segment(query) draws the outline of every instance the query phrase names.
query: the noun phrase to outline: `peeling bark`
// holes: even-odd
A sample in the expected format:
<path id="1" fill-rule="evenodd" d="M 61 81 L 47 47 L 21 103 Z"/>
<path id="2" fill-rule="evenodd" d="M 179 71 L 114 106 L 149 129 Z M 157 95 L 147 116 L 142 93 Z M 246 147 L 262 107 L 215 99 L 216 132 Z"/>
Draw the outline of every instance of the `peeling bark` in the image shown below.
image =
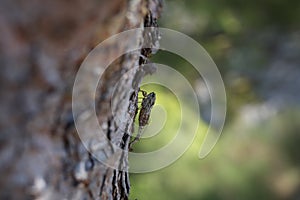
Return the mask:
<path id="1" fill-rule="evenodd" d="M 27 1 L 15 0 L 2 0 L 0 4 L 0 63 L 1 67 L 0 92 L 0 128 L 1 132 L 0 141 L 0 199 L 127 199 L 130 191 L 129 174 L 125 171 L 116 170 L 103 165 L 88 152 L 83 145 L 75 129 L 71 105 L 72 88 L 76 74 L 82 61 L 89 51 L 106 38 L 114 34 L 128 29 L 147 26 L 149 15 L 157 19 L 161 11 L 161 1 L 132 0 L 126 1 L 118 0 L 102 1 L 32 0 Z M 137 92 L 139 81 L 133 83 L 141 65 L 140 56 L 143 52 L 135 52 L 123 56 L 113 63 L 106 72 L 96 94 L 96 105 L 99 121 L 105 133 L 112 143 L 126 149 L 128 145 L 136 111 L 135 101 L 132 99 Z M 105 144 L 93 153 L 108 159 L 116 165 L 121 165 L 126 169 L 128 160 L 128 154 L 116 155 L 111 145 Z M 124 129 L 117 126 L 109 109 L 110 97 L 117 81 L 122 81 L 117 88 L 113 101 L 119 101 L 112 109 L 118 115 L 129 116 L 123 119 Z M 128 48 L 131 44 L 113 44 L 107 48 L 107 56 L 111 56 L 122 48 Z M 85 136 L 94 143 L 98 141 L 92 131 Z M 143 33 L 135 39 L 143 46 Z M 126 79 L 121 78 L 125 72 L 130 72 Z"/>

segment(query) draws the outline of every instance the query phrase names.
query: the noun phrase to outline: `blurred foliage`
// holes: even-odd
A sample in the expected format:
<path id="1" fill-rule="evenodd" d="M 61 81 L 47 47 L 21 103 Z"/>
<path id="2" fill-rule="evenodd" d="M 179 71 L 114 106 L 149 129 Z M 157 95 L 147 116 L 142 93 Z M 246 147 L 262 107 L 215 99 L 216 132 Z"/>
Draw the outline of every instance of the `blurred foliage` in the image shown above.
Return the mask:
<path id="1" fill-rule="evenodd" d="M 300 1 L 293 0 L 289 1 L 276 0 L 256 1 L 248 1 L 232 0 L 226 1 L 216 0 L 195 1 L 166 0 L 164 13 L 159 26 L 178 30 L 190 36 L 204 46 L 218 66 L 225 83 L 228 103 L 227 121 L 222 135 L 214 149 L 206 159 L 199 160 L 197 156 L 208 125 L 205 121 L 200 121 L 197 137 L 190 148 L 180 159 L 170 166 L 161 170 L 151 173 L 131 175 L 132 189 L 131 199 L 145 200 L 150 199 L 202 199 L 206 200 L 229 199 L 300 199 L 300 158 L 299 154 L 300 134 L 300 101 L 292 104 L 287 99 L 287 92 L 293 99 L 299 99 L 299 95 L 300 85 L 292 82 L 287 84 L 282 81 L 281 77 L 287 77 L 291 74 L 300 73 L 295 70 L 300 63 L 299 56 L 300 42 L 299 38 L 300 26 Z M 134 147 L 134 151 L 141 152 L 157 149 L 165 145 L 176 133 L 180 118 L 179 105 L 174 94 L 159 85 L 146 85 L 144 90 L 157 92 L 157 105 L 161 105 L 165 111 L 160 108 L 154 108 L 151 118 L 151 122 L 147 131 L 151 133 L 157 124 L 162 125 L 158 120 L 163 116 L 166 120 L 165 124 L 158 134 L 141 141 Z M 194 85 L 200 77 L 189 63 L 180 57 L 168 52 L 161 51 L 151 60 L 171 66 L 182 74 Z M 191 110 L 190 119 L 186 120 L 192 122 L 199 116 Z M 277 104 L 278 95 L 284 104 Z M 282 76 L 277 69 L 283 69 Z M 293 85 L 296 89 L 290 90 Z"/>

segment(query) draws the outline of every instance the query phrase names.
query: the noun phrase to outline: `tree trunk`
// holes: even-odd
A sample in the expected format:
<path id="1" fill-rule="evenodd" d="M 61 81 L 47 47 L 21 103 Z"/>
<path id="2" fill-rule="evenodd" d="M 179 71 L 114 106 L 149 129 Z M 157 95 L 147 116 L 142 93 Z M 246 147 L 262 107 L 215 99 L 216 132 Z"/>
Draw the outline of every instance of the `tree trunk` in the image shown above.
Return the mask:
<path id="1" fill-rule="evenodd" d="M 130 187 L 128 172 L 108 167 L 95 159 L 91 153 L 86 150 L 75 129 L 72 111 L 72 89 L 78 69 L 86 55 L 99 43 L 113 34 L 129 29 L 145 26 L 149 15 L 157 19 L 161 11 L 161 0 L 129 0 L 91 1 L 75 0 L 71 1 L 65 0 L 1 0 L 0 5 L 0 63 L 1 67 L 0 92 L 0 127 L 1 131 L 0 140 L 0 199 L 128 199 Z M 122 122 L 127 127 L 132 127 L 134 115 L 125 115 L 131 103 L 130 96 L 137 93 L 139 81 L 137 87 L 133 87 L 134 78 L 140 67 L 141 62 L 138 51 L 135 56 L 124 55 L 112 64 L 101 79 L 101 85 L 97 88 L 96 105 L 99 123 L 112 143 L 123 148 L 128 148 L 128 134 L 132 134 L 129 128 L 127 133 L 118 128 L 114 122 L 114 116 L 108 108 L 111 100 L 110 96 L 113 91 L 119 91 L 114 97 L 114 101 L 121 102 L 114 108 L 114 113 L 126 116 Z M 120 155 L 115 153 L 107 142 L 93 153 L 104 156 L 115 164 L 126 163 L 128 158 L 127 154 Z M 128 48 L 132 45 L 129 39 L 126 45 L 110 44 L 103 58 L 111 56 L 122 48 Z M 101 142 L 102 138 L 95 138 L 92 127 L 85 137 L 85 142 Z M 143 43 L 143 32 L 134 39 Z M 126 80 L 120 79 L 121 84 L 115 85 L 126 71 Z"/>

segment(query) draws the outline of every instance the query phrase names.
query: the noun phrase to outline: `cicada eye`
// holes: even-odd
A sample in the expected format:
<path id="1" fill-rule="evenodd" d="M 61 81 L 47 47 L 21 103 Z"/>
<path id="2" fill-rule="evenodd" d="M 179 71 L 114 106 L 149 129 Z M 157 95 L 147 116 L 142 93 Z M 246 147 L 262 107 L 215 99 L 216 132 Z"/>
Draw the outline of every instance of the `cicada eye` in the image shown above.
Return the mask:
<path id="1" fill-rule="evenodd" d="M 155 98 L 155 96 L 156 96 L 154 92 L 151 92 L 149 95 L 152 97 L 150 98 Z"/>

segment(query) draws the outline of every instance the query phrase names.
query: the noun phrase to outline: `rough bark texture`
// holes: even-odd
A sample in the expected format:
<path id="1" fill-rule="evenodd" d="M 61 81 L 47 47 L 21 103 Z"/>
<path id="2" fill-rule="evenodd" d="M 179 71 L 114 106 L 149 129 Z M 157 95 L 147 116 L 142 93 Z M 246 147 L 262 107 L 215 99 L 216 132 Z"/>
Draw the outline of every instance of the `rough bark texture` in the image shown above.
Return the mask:
<path id="1" fill-rule="evenodd" d="M 157 0 L 152 1 L 140 0 L 112 0 L 108 1 L 60 0 L 0 0 L 0 63 L 1 67 L 0 92 L 0 134 L 0 199 L 128 199 L 130 187 L 129 176 L 126 171 L 120 171 L 109 168 L 99 162 L 85 149 L 80 140 L 75 129 L 71 106 L 72 100 L 72 88 L 77 71 L 82 61 L 92 48 L 106 38 L 113 34 L 131 28 L 144 27 L 146 18 L 150 13 L 156 19 L 161 11 L 161 2 Z M 111 65 L 102 80 L 102 84 L 98 91 L 101 96 L 96 97 L 96 105 L 99 116 L 99 122 L 107 136 L 113 143 L 123 148 L 127 148 L 129 138 L 127 134 L 116 126 L 111 112 L 108 108 L 111 100 L 110 96 L 118 80 L 125 72 L 130 71 L 117 87 L 117 92 L 113 100 L 121 102 L 113 108 L 115 113 L 129 117 L 123 119 L 123 123 L 130 133 L 134 117 L 135 107 L 129 99 L 134 97 L 137 91 L 133 86 L 134 75 L 138 72 L 141 63 L 139 53 L 123 56 Z M 105 156 L 113 162 L 126 165 L 127 155 L 115 155 L 109 144 L 105 144 L 93 152 Z M 129 43 L 125 45 L 112 44 L 107 49 L 107 56 L 112 56 L 117 49 L 131 47 Z M 86 136 L 87 140 L 94 141 L 92 130 Z M 142 33 L 136 40 L 143 44 Z M 123 115 L 128 111 L 134 113 L 130 115 Z"/>

